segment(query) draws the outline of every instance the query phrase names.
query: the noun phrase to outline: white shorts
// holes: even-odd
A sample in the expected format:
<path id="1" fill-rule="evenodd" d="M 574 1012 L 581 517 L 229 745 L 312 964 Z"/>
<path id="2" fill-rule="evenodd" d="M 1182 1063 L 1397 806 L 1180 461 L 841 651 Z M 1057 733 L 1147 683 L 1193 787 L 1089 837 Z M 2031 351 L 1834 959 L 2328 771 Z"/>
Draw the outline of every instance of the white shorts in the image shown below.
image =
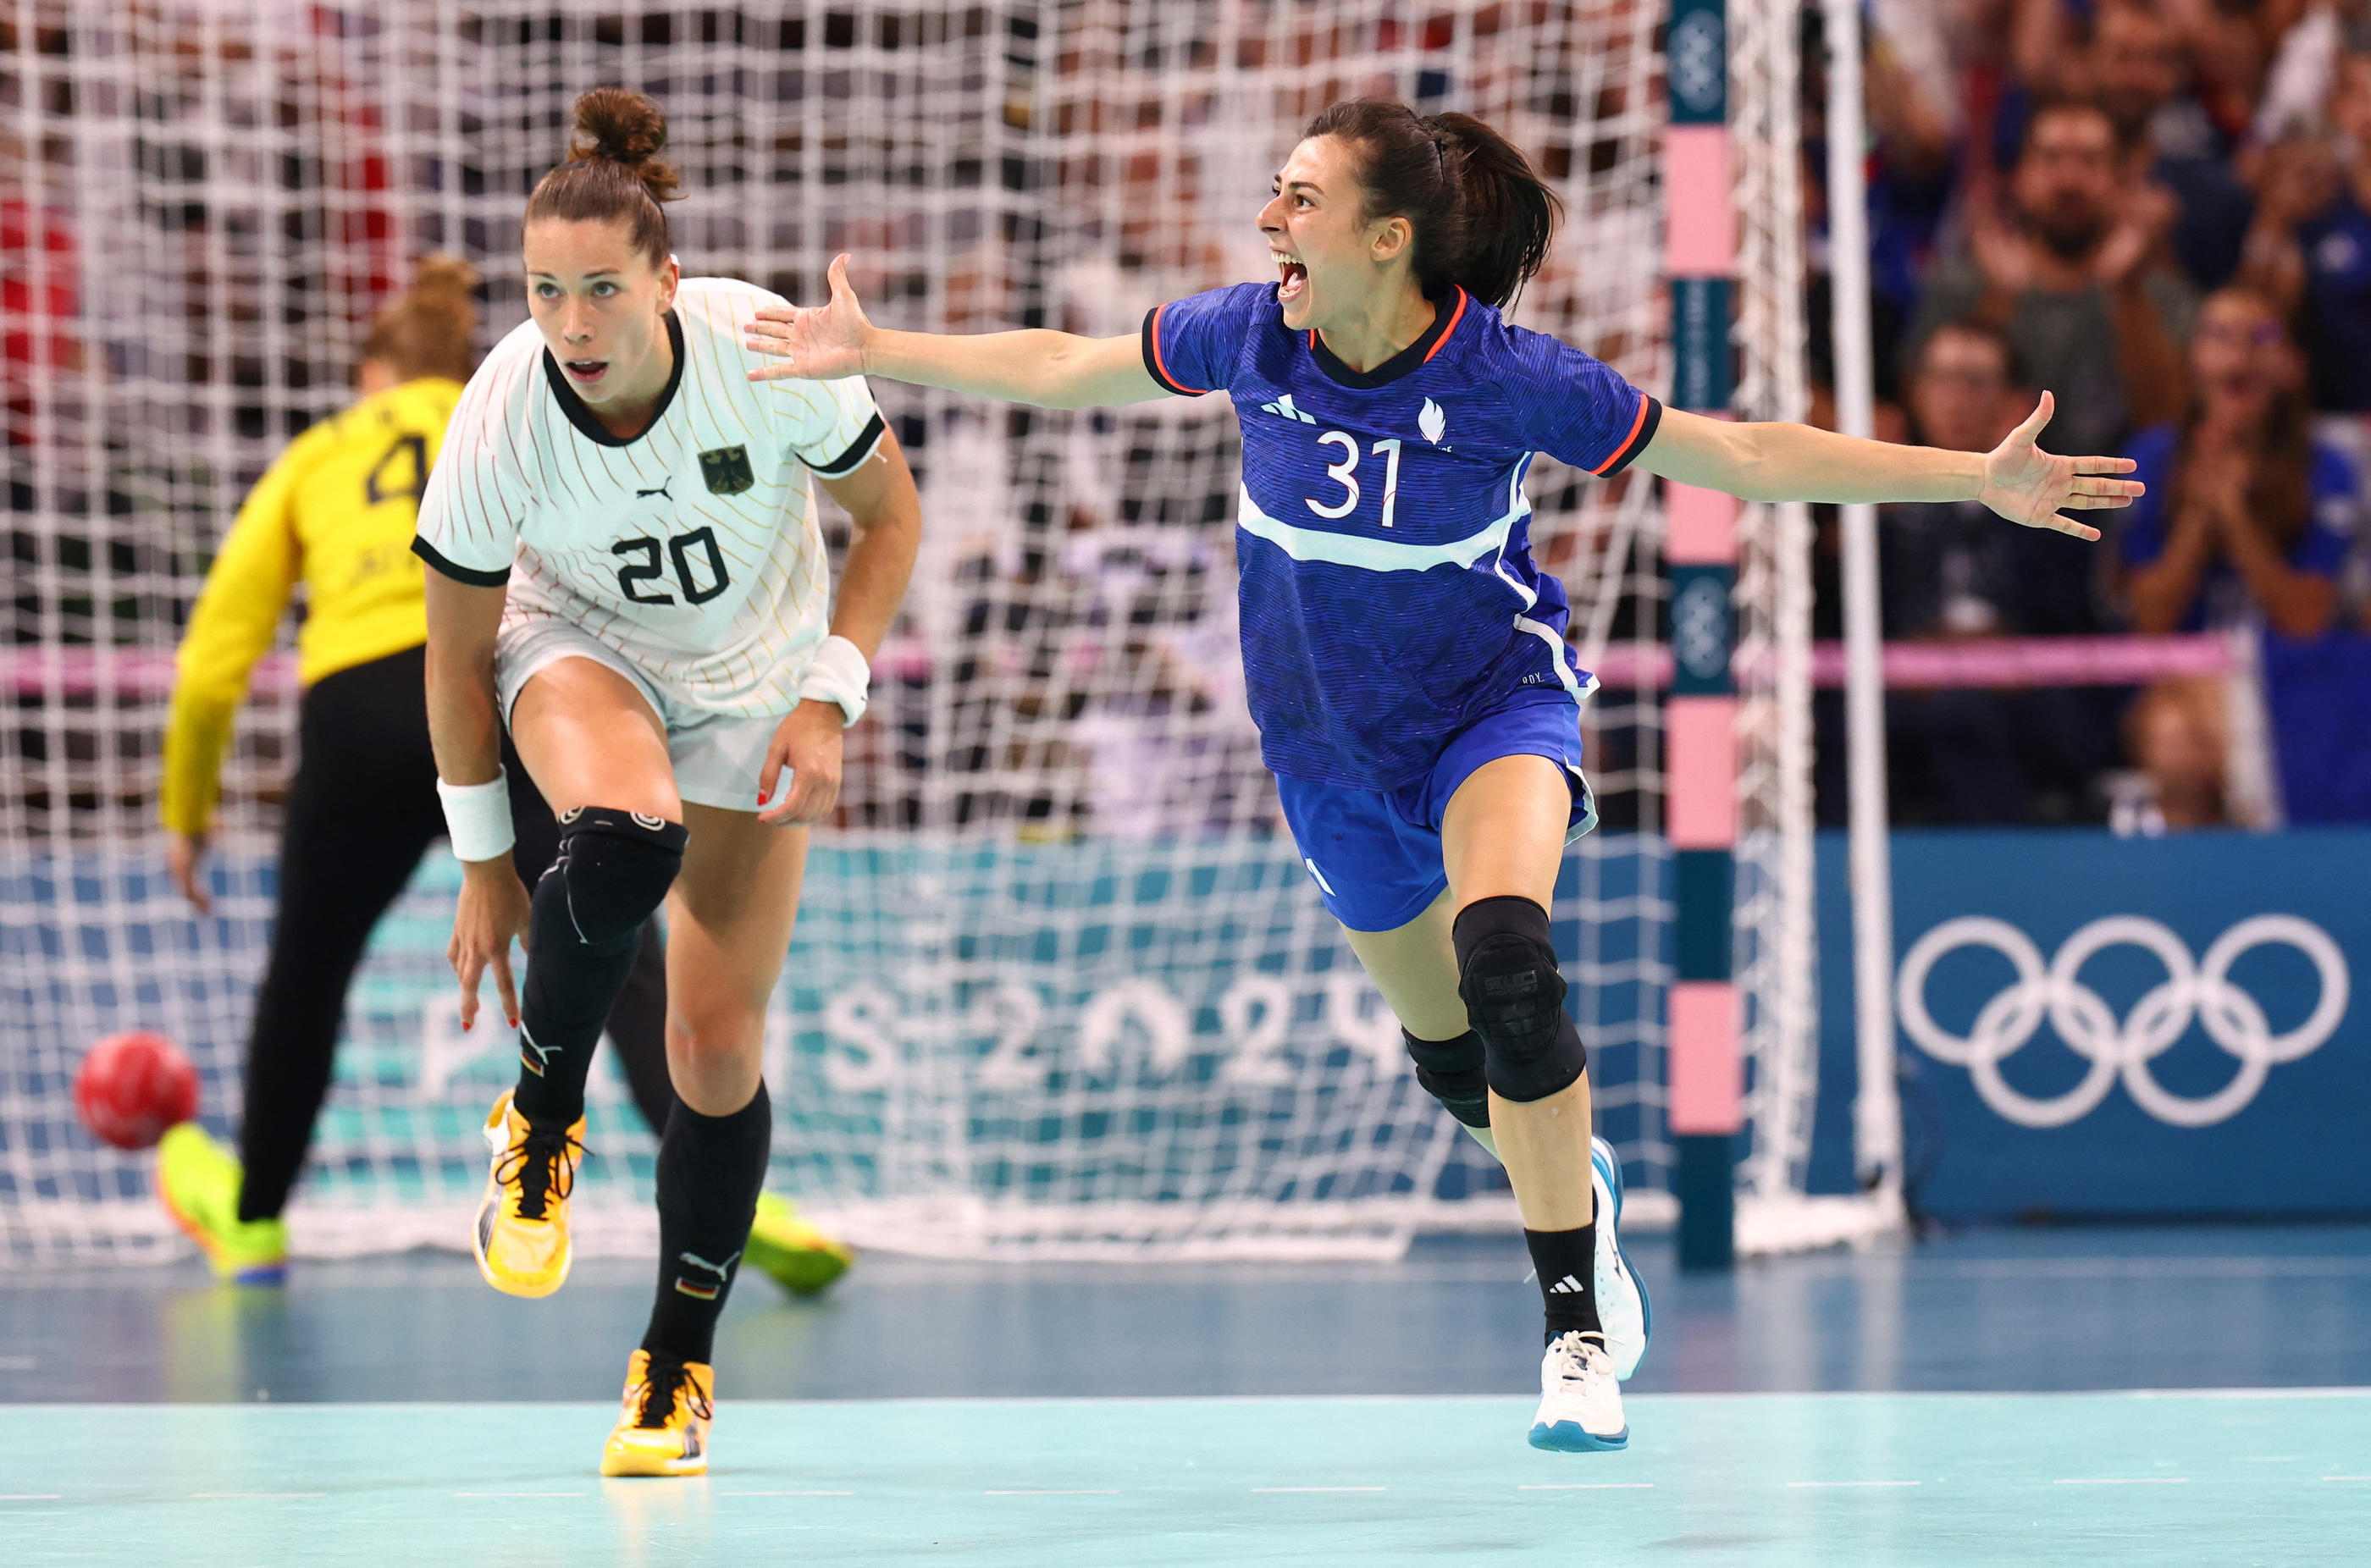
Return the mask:
<path id="1" fill-rule="evenodd" d="M 749 718 L 723 715 L 691 707 L 621 653 L 571 622 L 546 616 L 529 616 L 505 624 L 496 642 L 495 669 L 498 702 L 506 727 L 518 695 L 532 676 L 560 660 L 575 657 L 589 659 L 623 676 L 642 694 L 664 726 L 678 796 L 685 801 L 720 809 L 756 813 L 762 767 L 782 716 Z M 787 769 L 777 790 L 789 786 Z"/>

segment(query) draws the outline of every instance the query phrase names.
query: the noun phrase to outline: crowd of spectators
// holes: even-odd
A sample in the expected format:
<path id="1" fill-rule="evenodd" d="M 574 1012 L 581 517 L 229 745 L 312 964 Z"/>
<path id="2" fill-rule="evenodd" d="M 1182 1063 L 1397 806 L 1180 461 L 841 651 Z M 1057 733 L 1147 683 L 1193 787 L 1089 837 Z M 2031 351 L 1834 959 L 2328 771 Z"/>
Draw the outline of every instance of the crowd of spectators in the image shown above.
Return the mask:
<path id="1" fill-rule="evenodd" d="M 1864 0 L 1879 433 L 1967 450 L 1990 448 L 2047 387 L 2057 398 L 2052 449 L 2132 455 L 2151 491 L 2095 546 L 2006 527 L 1972 504 L 1887 507 L 1882 529 L 1886 635 L 1900 640 L 2228 633 L 2239 666 L 2231 678 L 2171 677 L 2140 687 L 1896 691 L 1889 702 L 1898 820 L 1950 824 L 2106 821 L 2171 826 L 2371 818 L 2371 531 L 2358 520 L 2371 447 L 2371 0 Z M 862 821 L 908 824 L 1010 816 L 1056 831 L 1193 832 L 1271 820 L 1236 684 L 1223 547 L 1236 459 L 1221 418 L 1182 406 L 1068 421 L 949 409 L 892 391 L 935 521 L 876 733 L 852 766 Z M 1265 141 L 1209 121 L 1143 130 L 1169 61 L 1112 57 L 1141 98 L 1117 131 L 1097 118 L 1109 82 L 1067 51 L 1049 78 L 1050 122 L 1097 133 L 1020 180 L 1062 190 L 1059 211 L 1081 234 L 974 225 L 927 277 L 917 251 L 859 285 L 885 307 L 939 288 L 936 325 L 968 330 L 1013 320 L 1124 333 L 1160 298 L 1245 273 L 1240 191 L 1266 180 Z M 79 317 L 63 139 L 0 136 L 0 414 L 15 456 L 60 414 L 80 349 L 49 323 Z M 108 375 L 234 383 L 220 400 L 247 452 L 313 394 L 299 371 L 202 348 L 268 316 L 247 271 L 193 265 L 156 314 L 189 344 L 118 348 Z M 173 196 L 178 179 L 228 189 L 193 141 L 151 167 L 141 210 L 195 258 L 266 233 L 318 236 L 335 202 L 253 179 L 252 194 L 288 204 L 239 223 Z M 1611 823 L 1623 823 L 1647 714 L 1601 695 L 1591 733 Z M 1624 99 L 1604 92 L 1534 152 L 1561 175 L 1616 146 Z M 282 321 L 293 341 L 334 350 L 309 262 Z M 902 219 L 852 213 L 835 236 L 862 257 L 898 258 Z M 1841 821 L 1841 703 L 1822 707 L 1822 811 Z M 150 486 L 225 511 L 238 477 L 209 449 L 205 481 Z M 1569 86 L 1571 62 L 1551 54 L 1521 63 L 1519 101 Z M 1582 291 L 1551 276 L 1524 303 L 1533 323 L 1575 332 L 1556 312 Z M 30 460 L 10 464 L 10 511 L 34 512 Z M 1614 627 L 1651 624 L 1651 585 L 1618 608 Z M 97 636 L 98 599 L 66 602 L 78 636 Z M 22 589 L 17 638 L 52 625 Z M 1554 570 L 1575 564 L 1570 529 L 1544 550 Z M 1825 156 L 1814 135 L 1802 167 L 1815 193 Z M 1451 78 L 1427 75 L 1425 108 L 1444 106 Z M 1819 125 L 1820 84 L 1806 82 L 1805 125 Z M 1574 337 L 1594 352 L 1618 355 L 1621 339 Z M 89 544 L 63 524 L 60 559 Z"/>
<path id="2" fill-rule="evenodd" d="M 1898 815 L 1910 821 L 1961 824 L 2111 820 L 2145 829 L 2371 818 L 2371 538 L 2359 525 L 2365 461 L 2371 456 L 2371 0 L 1872 0 L 1868 12 L 1871 225 L 1882 433 L 1965 450 L 1988 449 L 2050 389 L 2058 411 L 2043 440 L 2053 451 L 2128 455 L 2150 490 L 2144 502 L 2104 519 L 2101 546 L 2002 529 L 1970 505 L 1882 509 L 1886 635 L 1927 640 L 2099 634 L 2230 633 L 2233 675 L 2170 677 L 2141 687 L 1893 693 L 1889 710 Z M 1833 709 L 1822 714 L 1824 764 L 1841 741 Z"/>

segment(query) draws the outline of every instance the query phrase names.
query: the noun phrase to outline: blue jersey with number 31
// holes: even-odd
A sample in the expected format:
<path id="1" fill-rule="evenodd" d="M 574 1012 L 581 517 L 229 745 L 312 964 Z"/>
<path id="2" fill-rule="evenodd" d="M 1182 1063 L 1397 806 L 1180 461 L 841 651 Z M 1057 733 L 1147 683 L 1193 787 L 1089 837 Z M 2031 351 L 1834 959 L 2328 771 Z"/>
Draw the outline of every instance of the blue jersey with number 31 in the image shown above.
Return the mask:
<path id="1" fill-rule="evenodd" d="M 1373 790 L 1391 789 L 1426 772 L 1454 732 L 1524 695 L 1578 703 L 1591 685 L 1564 641 L 1569 609 L 1560 582 L 1537 571 L 1530 557 L 1524 472 L 1539 451 L 1601 477 L 1619 472 L 1653 437 L 1661 407 L 1601 362 L 1552 338 L 1511 326 L 1461 290 L 1438 303 L 1434 324 L 1408 349 L 1364 374 L 1348 369 L 1313 334 L 1287 329 L 1273 284 L 1239 284 L 1158 306 L 1143 324 L 1144 363 L 1158 383 L 1179 396 L 1227 390 L 1241 420 L 1243 450 L 1238 537 L 1242 627 L 1249 703 L 1274 772 L 1310 782 Z"/>

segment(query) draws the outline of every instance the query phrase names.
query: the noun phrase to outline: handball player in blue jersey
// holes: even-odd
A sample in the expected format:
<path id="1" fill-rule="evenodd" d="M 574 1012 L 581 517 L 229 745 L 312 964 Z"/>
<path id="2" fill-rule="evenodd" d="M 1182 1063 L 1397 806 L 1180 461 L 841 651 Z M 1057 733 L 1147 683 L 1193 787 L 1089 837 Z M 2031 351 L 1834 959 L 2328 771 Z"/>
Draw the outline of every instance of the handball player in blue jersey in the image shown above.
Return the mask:
<path id="1" fill-rule="evenodd" d="M 1629 467 L 1761 502 L 1981 501 L 2009 522 L 2097 538 L 2060 511 L 2121 507 L 2141 491 L 2123 458 L 2051 456 L 2035 446 L 2051 398 L 1989 455 L 1857 441 L 1798 424 L 1729 422 L 1667 409 L 1590 355 L 1500 317 L 1546 256 L 1558 202 L 1517 148 L 1476 119 L 1364 99 L 1330 106 L 1309 125 L 1257 217 L 1278 276 L 1179 299 L 1151 311 L 1139 335 L 1097 340 L 1046 329 L 958 337 L 884 330 L 869 324 L 836 260 L 827 306 L 758 311 L 748 345 L 781 357 L 754 378 L 876 376 L 1059 409 L 1224 392 L 1234 402 L 1244 442 L 1238 543 L 1247 698 L 1292 832 L 1319 893 L 1401 1023 L 1420 1080 L 1508 1169 L 1546 1306 L 1546 1344 L 1533 1446 L 1576 1451 L 1622 1447 L 1628 1438 L 1618 1389 L 1647 1345 L 1648 1305 L 1615 1241 L 1620 1169 L 1592 1128 L 1583 1041 L 1566 1009 L 1547 912 L 1565 846 L 1595 821 L 1581 764 L 1580 705 L 1593 683 L 1567 647 L 1565 593 L 1531 560 L 1523 477 L 1536 453 L 1606 477 Z"/>

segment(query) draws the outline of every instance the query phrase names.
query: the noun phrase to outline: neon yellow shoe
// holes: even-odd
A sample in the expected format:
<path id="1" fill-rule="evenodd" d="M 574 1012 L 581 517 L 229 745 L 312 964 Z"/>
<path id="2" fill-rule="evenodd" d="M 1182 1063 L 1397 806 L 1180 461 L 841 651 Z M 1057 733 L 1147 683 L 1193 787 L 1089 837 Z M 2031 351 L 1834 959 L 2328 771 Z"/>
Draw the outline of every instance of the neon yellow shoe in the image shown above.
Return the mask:
<path id="1" fill-rule="evenodd" d="M 507 1090 L 493 1104 L 483 1131 L 491 1153 L 489 1181 L 473 1228 L 473 1250 L 483 1278 L 497 1290 L 518 1297 L 542 1297 L 558 1290 L 566 1278 L 573 1259 L 567 1222 L 567 1203 L 584 1150 L 584 1119 L 581 1116 L 564 1132 L 536 1133 L 512 1104 L 513 1093 Z"/>
<path id="2" fill-rule="evenodd" d="M 712 1414 L 712 1369 L 709 1365 L 653 1357 L 639 1348 L 630 1355 L 620 1419 L 605 1445 L 599 1473 L 610 1477 L 704 1476 L 708 1467 L 708 1435 Z"/>
<path id="3" fill-rule="evenodd" d="M 158 1145 L 156 1189 L 173 1220 L 199 1245 L 219 1277 L 238 1284 L 272 1285 L 285 1283 L 286 1239 L 284 1223 L 278 1217 L 242 1222 L 237 1216 L 244 1172 L 238 1159 L 217 1143 L 193 1120 L 168 1128 Z"/>
<path id="4" fill-rule="evenodd" d="M 854 1261 L 854 1250 L 804 1217 L 792 1201 L 770 1192 L 761 1192 L 743 1261 L 770 1276 L 784 1289 L 801 1297 L 819 1294 L 845 1273 Z"/>

